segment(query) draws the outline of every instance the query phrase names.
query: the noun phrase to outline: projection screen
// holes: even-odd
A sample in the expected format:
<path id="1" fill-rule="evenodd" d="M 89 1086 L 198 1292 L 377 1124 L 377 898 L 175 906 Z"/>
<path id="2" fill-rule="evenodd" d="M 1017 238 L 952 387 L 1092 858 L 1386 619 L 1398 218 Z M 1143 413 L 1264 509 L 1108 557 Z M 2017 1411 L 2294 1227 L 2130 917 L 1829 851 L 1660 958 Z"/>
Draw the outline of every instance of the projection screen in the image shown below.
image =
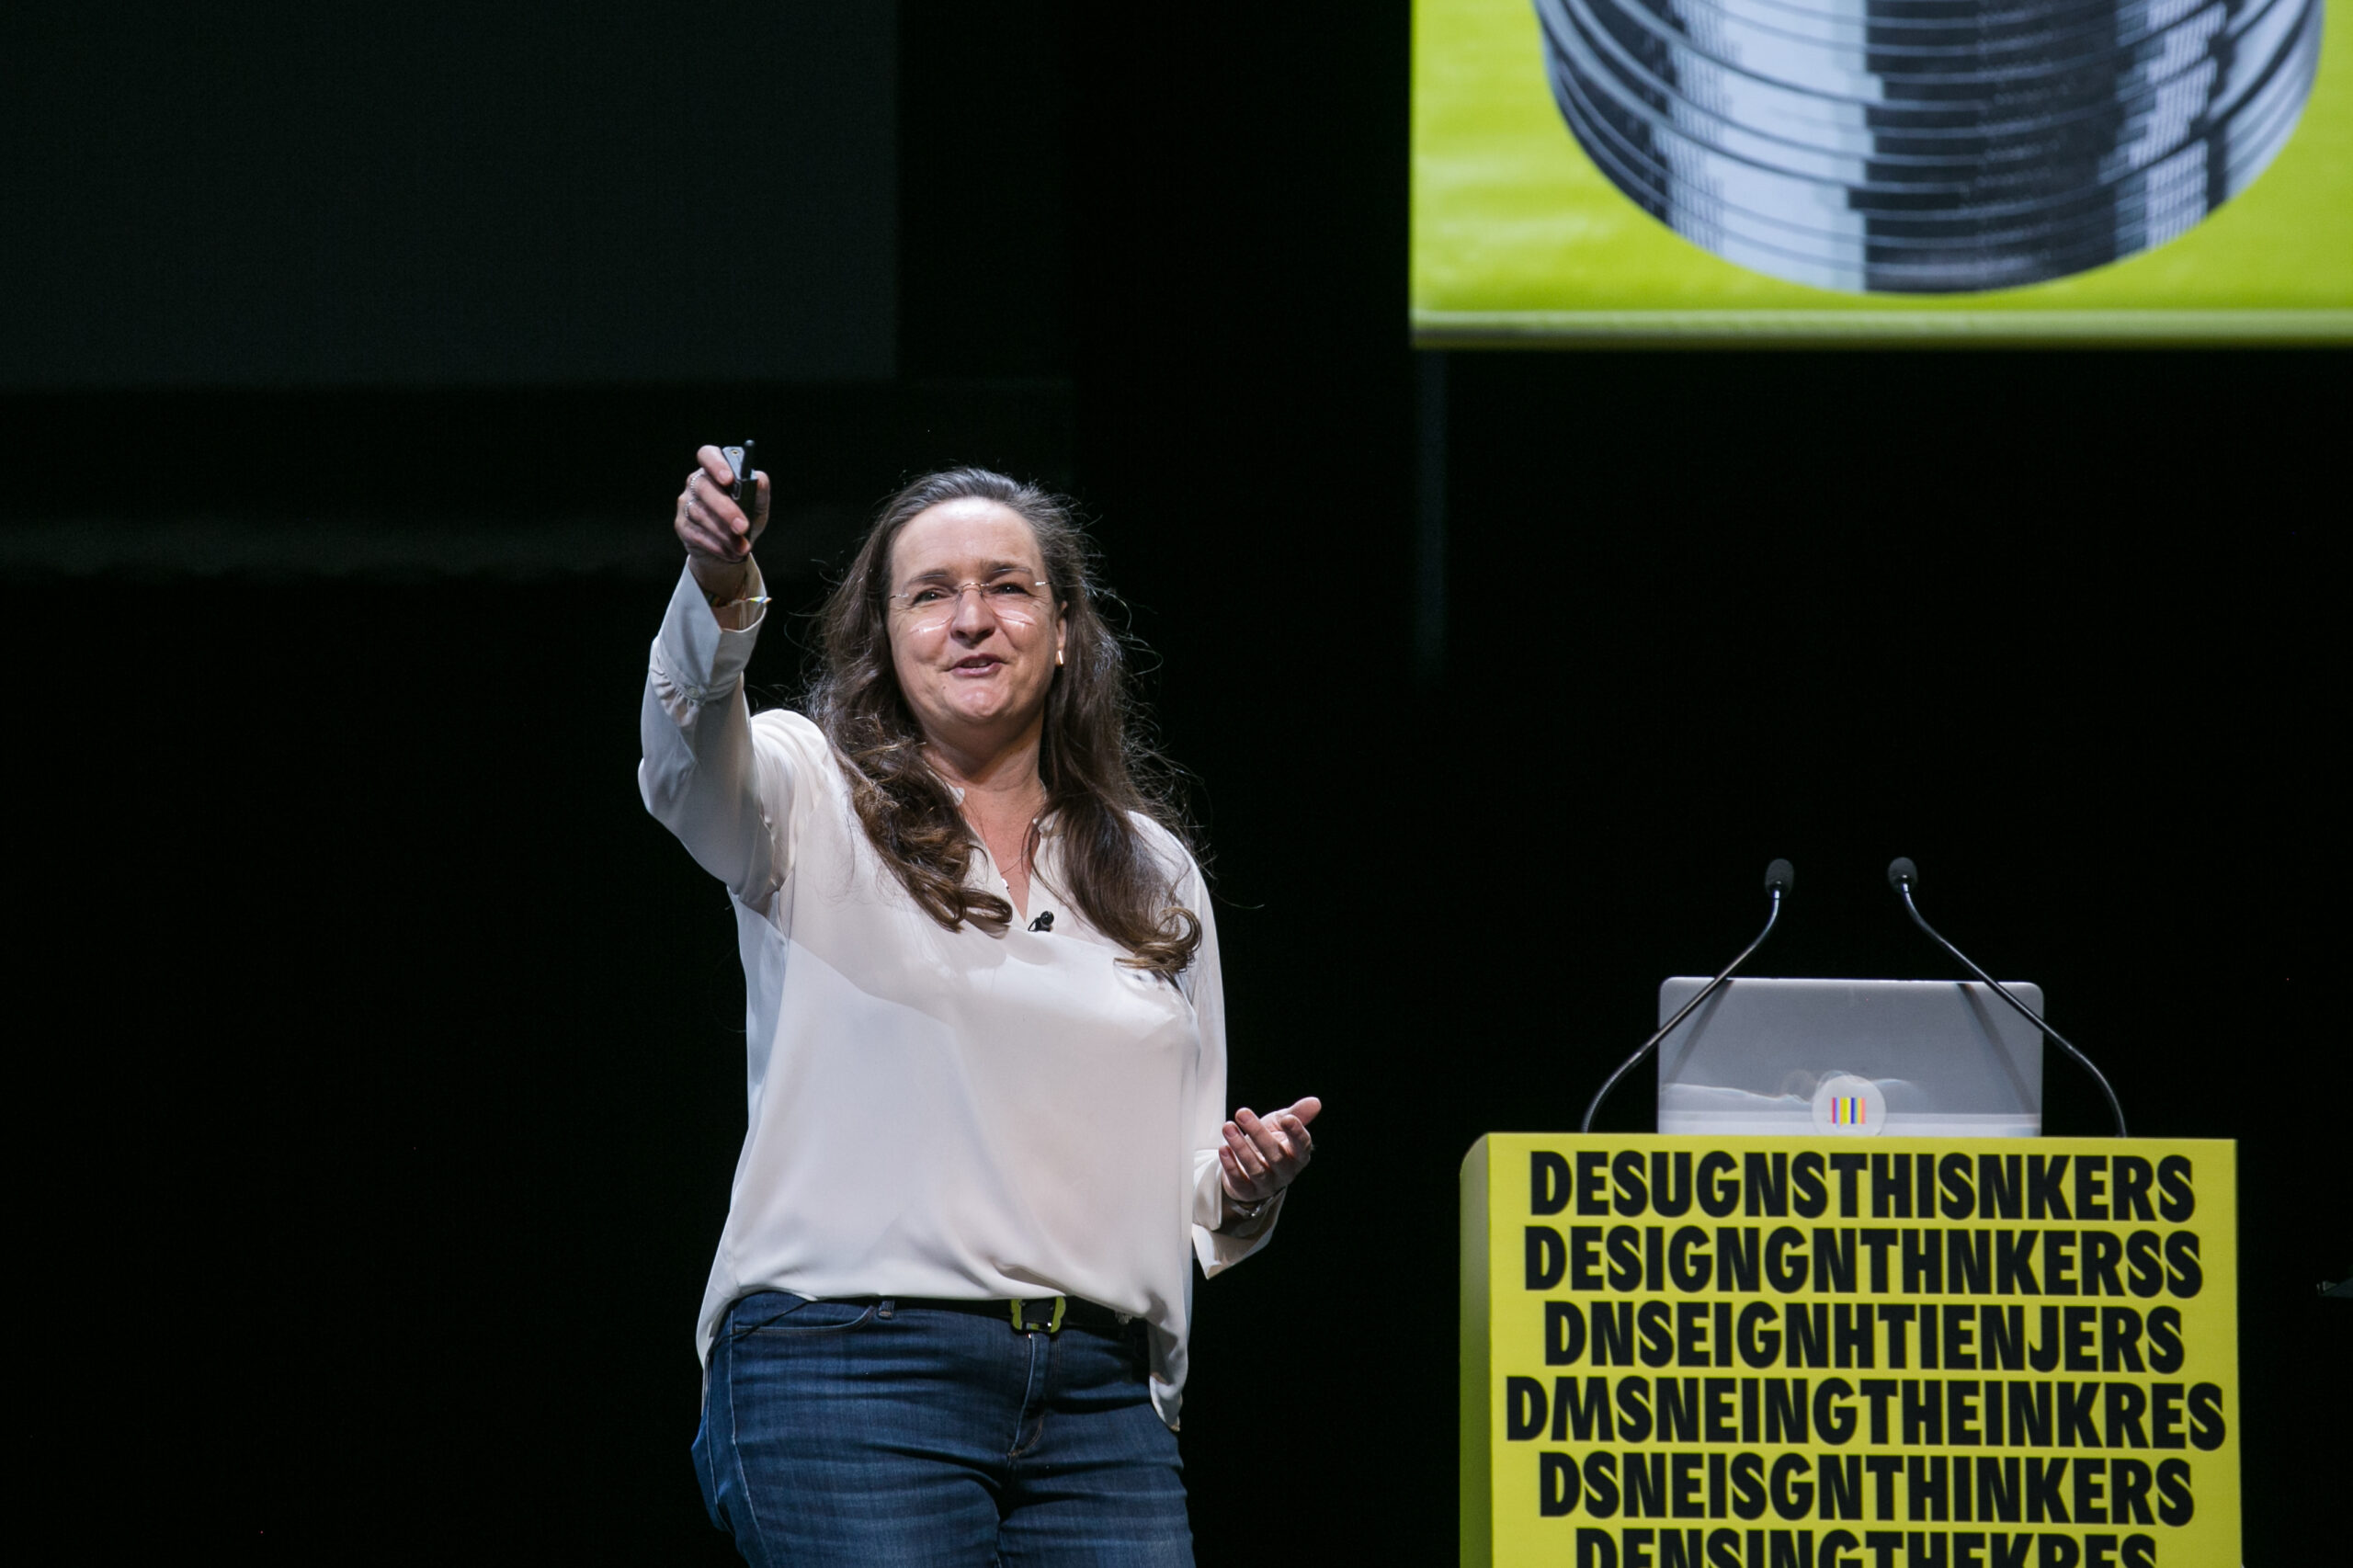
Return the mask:
<path id="1" fill-rule="evenodd" d="M 1416 0 L 1413 52 L 1411 312 L 1418 346 L 1697 344 L 2347 343 L 2353 326 L 2353 0 Z"/>

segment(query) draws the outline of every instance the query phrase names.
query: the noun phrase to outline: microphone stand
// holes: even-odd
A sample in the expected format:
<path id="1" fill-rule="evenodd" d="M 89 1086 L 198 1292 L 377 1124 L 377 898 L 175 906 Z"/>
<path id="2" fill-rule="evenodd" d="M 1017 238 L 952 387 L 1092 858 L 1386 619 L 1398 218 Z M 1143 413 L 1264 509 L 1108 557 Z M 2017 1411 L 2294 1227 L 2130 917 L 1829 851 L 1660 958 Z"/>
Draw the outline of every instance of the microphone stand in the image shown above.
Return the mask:
<path id="1" fill-rule="evenodd" d="M 1889 880 L 1898 892 L 1911 919 L 1923 932 L 2057 1044 L 2090 1074 L 2108 1101 L 2119 1139 L 2127 1136 L 2125 1118 L 2114 1091 L 2099 1069 L 2046 1020 L 1935 930 L 1917 908 L 1912 889 L 1917 879 L 1916 867 L 1908 858 L 1899 858 L 1889 868 Z"/>
<path id="2" fill-rule="evenodd" d="M 1787 860 L 1776 859 L 1768 869 L 1766 885 L 1772 901 L 1767 922 L 1756 937 L 1717 975 L 1612 1073 L 1591 1099 L 1580 1127 L 1580 1134 L 1588 1133 L 1600 1105 L 1620 1079 L 1705 1000 L 1725 983 L 1768 937 L 1777 923 L 1784 893 L 1793 880 L 1793 870 Z"/>

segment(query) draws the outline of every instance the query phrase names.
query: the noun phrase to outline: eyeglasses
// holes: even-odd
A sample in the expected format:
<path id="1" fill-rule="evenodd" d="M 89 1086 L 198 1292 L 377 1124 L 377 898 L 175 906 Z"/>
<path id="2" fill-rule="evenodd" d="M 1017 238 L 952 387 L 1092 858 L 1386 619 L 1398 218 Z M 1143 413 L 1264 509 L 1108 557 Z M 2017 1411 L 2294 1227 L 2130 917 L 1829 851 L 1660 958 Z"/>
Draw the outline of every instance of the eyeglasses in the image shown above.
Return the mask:
<path id="1" fill-rule="evenodd" d="M 995 619 L 1011 625 L 1032 626 L 1045 619 L 1052 605 L 1049 583 L 1016 578 L 998 578 L 985 583 L 969 582 L 952 586 L 930 582 L 888 597 L 890 604 L 915 631 L 934 631 L 946 627 L 956 619 L 967 592 L 977 593 Z"/>

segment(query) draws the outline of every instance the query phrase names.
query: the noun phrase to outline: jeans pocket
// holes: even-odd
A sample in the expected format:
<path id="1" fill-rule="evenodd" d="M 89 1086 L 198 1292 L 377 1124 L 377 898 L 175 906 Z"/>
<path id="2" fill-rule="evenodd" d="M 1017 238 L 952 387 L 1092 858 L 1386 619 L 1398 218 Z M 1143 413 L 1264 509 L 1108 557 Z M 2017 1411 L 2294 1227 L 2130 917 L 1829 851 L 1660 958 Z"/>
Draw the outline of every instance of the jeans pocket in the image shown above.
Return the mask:
<path id="1" fill-rule="evenodd" d="M 861 1328 L 875 1318 L 876 1303 L 805 1299 L 781 1292 L 766 1292 L 740 1301 L 729 1314 L 729 1338 L 733 1343 L 758 1334 L 802 1335 L 841 1333 Z"/>

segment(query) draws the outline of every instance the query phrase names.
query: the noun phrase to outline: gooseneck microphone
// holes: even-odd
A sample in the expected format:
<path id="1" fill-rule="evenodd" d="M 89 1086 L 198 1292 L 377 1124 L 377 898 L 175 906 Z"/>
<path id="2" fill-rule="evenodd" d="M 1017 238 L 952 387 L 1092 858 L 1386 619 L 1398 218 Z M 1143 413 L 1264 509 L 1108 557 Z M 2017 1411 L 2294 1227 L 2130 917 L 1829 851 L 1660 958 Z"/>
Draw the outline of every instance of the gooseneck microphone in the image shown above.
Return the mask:
<path id="1" fill-rule="evenodd" d="M 1581 1133 L 1589 1133 L 1596 1115 L 1606 1097 L 1622 1077 L 1636 1065 L 1704 1001 L 1729 980 L 1766 939 L 1776 925 L 1783 899 L 1793 881 L 1793 868 L 1786 858 L 1775 858 L 1768 868 L 1764 886 L 1772 902 L 1768 919 L 1758 935 L 1711 981 L 1673 1015 L 1666 1022 L 1612 1073 L 1591 1099 L 1580 1127 Z"/>
<path id="2" fill-rule="evenodd" d="M 2113 1118 L 2118 1138 L 2127 1137 L 2125 1116 L 2111 1085 L 2097 1067 L 2040 1016 L 1946 939 L 1925 918 L 1916 906 L 1913 892 L 1918 882 L 1917 868 L 1910 858 L 1899 857 L 1888 865 L 1888 878 L 1914 923 L 1928 937 L 2063 1050 L 2090 1074 L 2105 1096 Z"/>

